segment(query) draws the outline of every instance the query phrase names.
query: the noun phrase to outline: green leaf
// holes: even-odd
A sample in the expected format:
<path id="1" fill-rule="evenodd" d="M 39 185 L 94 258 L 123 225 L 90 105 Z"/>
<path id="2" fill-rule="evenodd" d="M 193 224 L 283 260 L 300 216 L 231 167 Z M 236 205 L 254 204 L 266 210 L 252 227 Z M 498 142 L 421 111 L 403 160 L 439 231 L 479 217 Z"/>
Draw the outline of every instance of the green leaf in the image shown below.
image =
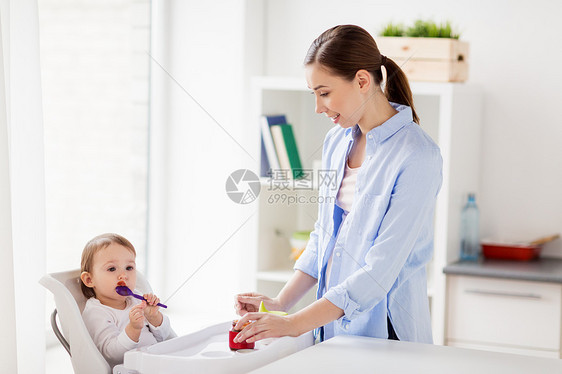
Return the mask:
<path id="1" fill-rule="evenodd" d="M 396 36 L 419 37 L 434 37 L 459 39 L 460 35 L 458 33 L 454 33 L 450 21 L 448 21 L 439 25 L 432 21 L 426 21 L 419 19 L 414 22 L 414 24 L 406 29 L 402 24 L 389 23 L 385 26 L 383 28 L 380 34 L 382 36 Z"/>
<path id="2" fill-rule="evenodd" d="M 404 36 L 404 26 L 401 24 L 396 24 L 390 23 L 384 27 L 381 32 L 382 37 L 383 36 L 395 36 L 397 37 Z"/>

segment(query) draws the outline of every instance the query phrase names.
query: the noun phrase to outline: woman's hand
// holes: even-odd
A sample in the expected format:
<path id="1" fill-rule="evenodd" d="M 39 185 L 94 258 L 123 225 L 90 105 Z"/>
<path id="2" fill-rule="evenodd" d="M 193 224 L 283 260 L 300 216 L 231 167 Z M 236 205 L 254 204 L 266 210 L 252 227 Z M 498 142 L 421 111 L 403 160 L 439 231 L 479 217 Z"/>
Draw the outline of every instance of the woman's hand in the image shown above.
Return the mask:
<path id="1" fill-rule="evenodd" d="M 284 310 L 280 304 L 277 299 L 272 299 L 264 295 L 259 294 L 251 292 L 252 293 L 243 293 L 235 295 L 235 310 L 238 315 L 243 316 L 248 313 L 258 312 L 260 304 L 263 300 L 265 307 L 269 310 Z"/>
<path id="2" fill-rule="evenodd" d="M 147 300 L 145 301 L 141 302 L 147 306 L 144 309 L 144 315 L 149 322 L 156 327 L 160 326 L 163 320 L 163 317 L 157 305 L 161 300 L 153 294 L 144 294 L 143 297 Z"/>
<path id="3" fill-rule="evenodd" d="M 268 313 L 247 313 L 240 319 L 234 328 L 239 330 L 247 321 L 255 321 L 246 327 L 234 338 L 234 342 L 241 342 L 245 341 L 250 343 L 267 338 L 287 336 L 296 336 L 300 335 L 294 320 L 294 315 L 283 316 L 275 315 Z"/>
<path id="4" fill-rule="evenodd" d="M 234 342 L 240 342 L 245 341 L 251 343 L 265 338 L 287 336 L 298 336 L 317 327 L 323 326 L 332 321 L 336 320 L 344 315 L 343 310 L 333 304 L 325 298 L 321 298 L 295 314 L 284 316 L 275 315 L 270 313 L 247 313 L 240 319 L 234 328 L 239 329 L 249 321 L 255 321 L 247 326 L 235 337 Z"/>

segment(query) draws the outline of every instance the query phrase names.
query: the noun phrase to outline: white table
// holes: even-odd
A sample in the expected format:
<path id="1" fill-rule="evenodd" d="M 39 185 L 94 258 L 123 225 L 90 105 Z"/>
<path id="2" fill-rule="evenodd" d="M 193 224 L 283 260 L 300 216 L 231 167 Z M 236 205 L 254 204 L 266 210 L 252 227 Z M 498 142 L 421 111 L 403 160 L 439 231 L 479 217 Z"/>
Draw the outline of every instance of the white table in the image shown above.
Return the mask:
<path id="1" fill-rule="evenodd" d="M 332 373 L 367 373 L 371 374 L 382 373 L 390 373 L 451 374 L 483 374 L 487 373 L 534 374 L 562 373 L 562 360 L 483 351 L 416 343 L 394 341 L 372 338 L 349 336 L 338 336 L 288 356 L 251 372 L 255 374 L 304 373 L 319 373 L 323 374 Z"/>

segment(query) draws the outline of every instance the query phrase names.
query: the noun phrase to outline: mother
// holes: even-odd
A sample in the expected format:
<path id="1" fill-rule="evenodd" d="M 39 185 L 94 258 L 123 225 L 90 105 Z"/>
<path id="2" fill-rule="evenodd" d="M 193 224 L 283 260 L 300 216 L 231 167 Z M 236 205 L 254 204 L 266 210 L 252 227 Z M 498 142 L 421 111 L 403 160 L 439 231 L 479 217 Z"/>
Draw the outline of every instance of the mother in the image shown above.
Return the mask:
<path id="1" fill-rule="evenodd" d="M 323 145 L 322 170 L 337 170 L 337 190 L 322 185 L 319 192 L 325 202 L 319 205 L 318 218 L 306 249 L 295 265 L 294 275 L 274 299 L 255 293 L 237 294 L 235 306 L 241 316 L 239 327 L 249 320 L 256 321 L 242 330 L 236 339 L 251 342 L 269 337 L 296 336 L 314 329 L 316 338 L 323 340 L 341 334 L 348 334 L 428 343 L 432 342 L 425 267 L 433 255 L 433 216 L 435 203 L 442 181 L 442 160 L 439 148 L 421 128 L 413 104 L 412 94 L 406 76 L 397 64 L 380 53 L 374 40 L 368 32 L 358 26 L 345 25 L 333 27 L 321 34 L 311 45 L 305 59 L 306 81 L 315 96 L 317 113 L 324 113 L 337 125 L 328 132 Z M 256 312 L 261 300 L 269 310 L 288 310 L 318 283 L 317 301 L 292 315 L 280 316 Z M 386 70 L 387 79 L 382 89 L 383 74 Z"/>

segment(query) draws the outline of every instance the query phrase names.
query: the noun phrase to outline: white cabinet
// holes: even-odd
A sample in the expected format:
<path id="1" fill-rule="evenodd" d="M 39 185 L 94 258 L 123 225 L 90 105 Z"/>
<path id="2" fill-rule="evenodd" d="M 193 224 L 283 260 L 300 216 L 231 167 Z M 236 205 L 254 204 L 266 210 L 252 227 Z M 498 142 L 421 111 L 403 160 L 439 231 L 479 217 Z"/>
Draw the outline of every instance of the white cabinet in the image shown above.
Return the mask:
<path id="1" fill-rule="evenodd" d="M 421 121 L 421 126 L 440 146 L 443 159 L 443 184 L 437 203 L 435 217 L 435 249 L 433 261 L 428 267 L 428 295 L 431 301 L 432 321 L 435 344 L 443 344 L 445 316 L 445 277 L 441 270 L 446 264 L 458 259 L 458 235 L 461 208 L 468 192 L 478 193 L 478 178 L 481 110 L 482 102 L 480 90 L 473 85 L 454 83 L 411 83 L 415 106 Z M 251 266 L 256 289 L 273 297 L 291 274 L 292 263 L 289 259 L 289 237 L 293 231 L 312 229 L 317 215 L 317 206 L 313 201 L 316 191 L 291 189 L 281 191 L 270 188 L 264 180 L 259 198 L 258 218 L 252 233 L 253 239 L 249 245 Z M 315 113 L 314 98 L 307 87 L 304 78 L 257 77 L 252 80 L 252 99 L 251 132 L 260 133 L 259 118 L 261 114 L 285 114 L 293 127 L 304 169 L 312 169 L 314 160 L 320 160 L 324 136 L 333 125 L 326 117 Z M 301 197 L 303 203 L 293 204 L 288 203 L 288 197 Z M 297 308 L 315 299 L 312 294 Z M 275 200 L 279 197 L 286 197 L 283 203 Z"/>
<path id="2" fill-rule="evenodd" d="M 562 285 L 555 283 L 536 282 L 452 275 L 448 275 L 448 280 L 447 345 L 470 348 L 556 358 L 560 357 Z"/>

